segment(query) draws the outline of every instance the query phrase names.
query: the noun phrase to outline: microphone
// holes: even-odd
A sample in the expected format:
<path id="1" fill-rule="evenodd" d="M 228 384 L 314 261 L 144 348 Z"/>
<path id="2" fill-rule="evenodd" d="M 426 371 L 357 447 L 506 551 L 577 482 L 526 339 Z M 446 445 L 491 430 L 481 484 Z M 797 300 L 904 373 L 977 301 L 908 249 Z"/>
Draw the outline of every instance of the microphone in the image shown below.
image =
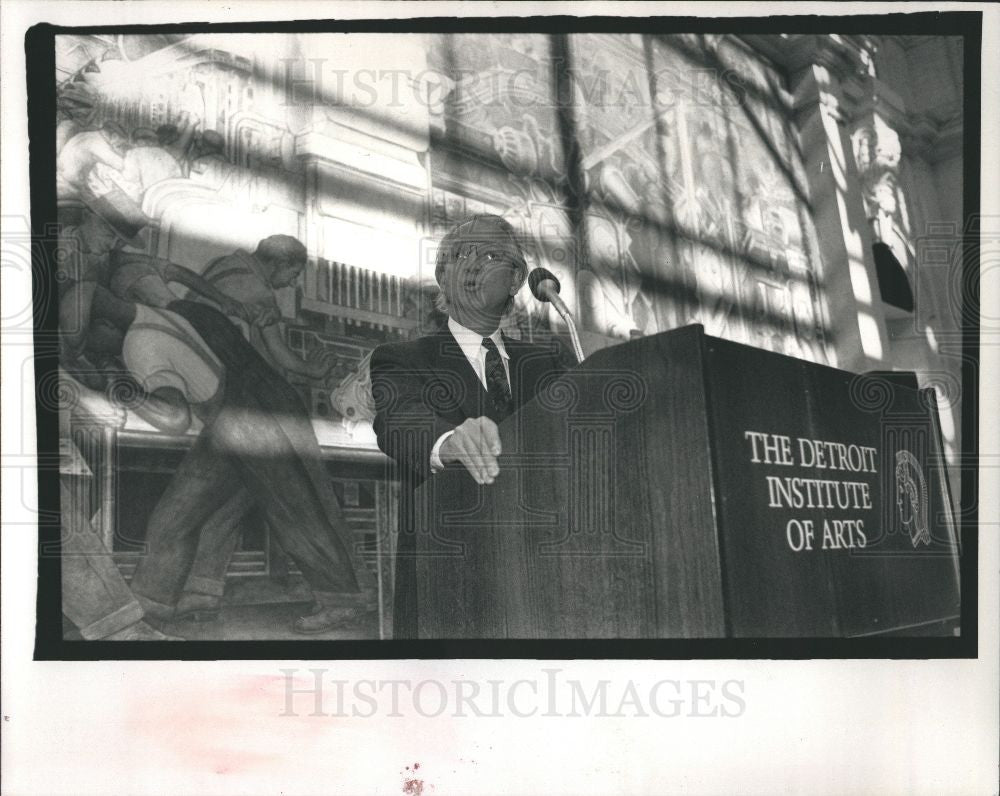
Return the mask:
<path id="1" fill-rule="evenodd" d="M 531 291 L 537 300 L 551 303 L 567 324 L 573 345 L 575 355 L 578 362 L 582 362 L 584 357 L 574 320 L 570 311 L 559 295 L 560 284 L 556 276 L 546 269 L 540 267 L 532 270 L 528 277 L 528 284 Z"/>

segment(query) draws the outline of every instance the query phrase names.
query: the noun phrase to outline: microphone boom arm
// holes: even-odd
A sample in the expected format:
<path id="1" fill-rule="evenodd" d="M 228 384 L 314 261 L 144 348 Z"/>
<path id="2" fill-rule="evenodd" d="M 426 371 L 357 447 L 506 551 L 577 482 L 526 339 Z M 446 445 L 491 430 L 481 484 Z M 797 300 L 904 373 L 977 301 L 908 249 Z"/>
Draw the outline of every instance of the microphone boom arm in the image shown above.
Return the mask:
<path id="1" fill-rule="evenodd" d="M 584 356 L 574 320 L 570 311 L 559 295 L 560 286 L 559 281 L 551 272 L 544 268 L 539 267 L 532 270 L 527 279 L 530 290 L 536 299 L 542 302 L 550 302 L 567 324 L 576 358 L 578 363 L 583 362 Z"/>
<path id="2" fill-rule="evenodd" d="M 577 358 L 578 363 L 582 362 L 584 358 L 583 352 L 573 317 L 569 315 L 566 319 L 574 349 L 575 354 Z"/>
<path id="3" fill-rule="evenodd" d="M 566 322 L 570 335 L 575 355 L 578 363 L 584 361 L 584 355 L 573 316 L 558 294 L 550 294 L 549 299 L 559 314 Z"/>

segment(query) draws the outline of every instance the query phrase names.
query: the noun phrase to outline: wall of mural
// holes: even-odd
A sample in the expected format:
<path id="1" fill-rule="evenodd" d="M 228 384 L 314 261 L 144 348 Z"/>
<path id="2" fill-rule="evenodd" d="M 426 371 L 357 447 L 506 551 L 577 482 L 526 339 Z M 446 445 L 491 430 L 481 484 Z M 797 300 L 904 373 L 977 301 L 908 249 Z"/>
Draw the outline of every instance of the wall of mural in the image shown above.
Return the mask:
<path id="1" fill-rule="evenodd" d="M 337 490 L 368 512 L 350 516 L 367 552 L 391 524 L 392 486 L 372 471 L 353 479 L 344 452 L 375 452 L 367 360 L 376 344 L 425 334 L 446 320 L 433 306 L 436 243 L 453 224 L 477 212 L 502 214 L 520 231 L 530 266 L 544 266 L 559 276 L 565 300 L 578 318 L 586 351 L 698 322 L 711 335 L 850 370 L 910 368 L 938 392 L 948 461 L 958 452 L 957 358 L 947 359 L 939 343 L 958 328 L 948 304 L 949 273 L 920 264 L 920 231 L 938 220 L 960 220 L 961 107 L 935 105 L 925 93 L 901 98 L 908 62 L 961 58 L 952 44 L 814 36 L 608 35 L 166 34 L 58 36 L 56 162 L 61 262 L 61 300 L 62 367 L 84 389 L 107 395 L 134 363 L 123 362 L 114 302 L 93 316 L 94 295 L 161 309 L 177 298 L 216 305 L 295 390 L 308 409 L 319 444 L 337 460 Z M 121 510 L 115 472 L 151 472 L 146 451 L 165 435 L 140 417 L 91 408 L 90 417 L 118 428 L 112 453 L 103 430 L 79 442 L 95 475 L 93 520 L 108 546 L 121 552 Z M 563 321 L 523 289 L 506 323 L 508 334 L 529 338 L 565 333 Z M 885 302 L 870 247 L 882 242 L 917 303 L 908 310 Z M 125 508 L 126 521 L 147 515 L 166 479 L 130 489 L 146 503 Z M 266 571 L 275 555 L 265 538 L 244 568 Z M 961 95 L 941 77 L 941 97 Z"/>
<path id="2" fill-rule="evenodd" d="M 695 36 L 660 37 L 584 35 L 561 40 L 542 36 L 469 36 L 441 36 L 430 50 L 432 68 L 455 76 L 434 131 L 432 162 L 435 220 L 445 225 L 466 210 L 469 200 L 503 208 L 534 244 L 534 260 L 554 271 L 568 287 L 585 329 L 610 340 L 654 333 L 689 323 L 703 323 L 708 333 L 820 362 L 829 361 L 824 314 L 821 262 L 807 208 L 805 178 L 786 112 L 789 101 L 775 73 L 760 56 L 734 42 Z"/>

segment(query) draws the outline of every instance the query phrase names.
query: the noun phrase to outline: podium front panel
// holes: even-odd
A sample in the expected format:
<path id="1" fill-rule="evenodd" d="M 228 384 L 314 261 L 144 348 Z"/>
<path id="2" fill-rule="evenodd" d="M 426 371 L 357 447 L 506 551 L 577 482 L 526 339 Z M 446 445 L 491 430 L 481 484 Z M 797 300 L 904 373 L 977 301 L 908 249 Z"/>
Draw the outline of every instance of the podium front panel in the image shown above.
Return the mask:
<path id="1" fill-rule="evenodd" d="M 706 367 L 719 512 L 718 516 L 728 634 L 736 636 L 853 636 L 919 628 L 959 616 L 958 545 L 954 533 L 931 392 L 918 390 L 911 373 L 862 376 L 706 336 Z"/>

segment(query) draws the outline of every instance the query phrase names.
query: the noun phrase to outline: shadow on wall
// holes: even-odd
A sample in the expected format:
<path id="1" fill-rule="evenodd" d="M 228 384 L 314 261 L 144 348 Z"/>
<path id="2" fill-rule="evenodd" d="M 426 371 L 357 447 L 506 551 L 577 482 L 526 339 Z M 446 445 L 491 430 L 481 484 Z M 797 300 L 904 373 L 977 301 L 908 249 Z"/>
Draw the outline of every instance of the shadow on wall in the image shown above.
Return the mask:
<path id="1" fill-rule="evenodd" d="M 330 181 L 320 199 L 365 204 L 373 211 L 390 198 L 409 217 L 430 220 L 434 236 L 455 219 L 436 211 L 437 193 L 479 195 L 498 205 L 522 232 L 533 265 L 548 266 L 562 278 L 585 329 L 614 339 L 650 333 L 695 321 L 704 322 L 711 333 L 825 362 L 836 331 L 823 324 L 824 282 L 808 222 L 809 209 L 795 140 L 786 118 L 790 110 L 774 80 L 726 80 L 713 86 L 704 107 L 652 103 L 670 76 L 686 81 L 699 70 L 725 76 L 739 75 L 706 37 L 644 37 L 632 60 L 638 82 L 634 127 L 609 138 L 605 111 L 579 92 L 579 76 L 595 66 L 582 38 L 532 36 L 530 42 L 491 43 L 473 65 L 485 73 L 493 53 L 539 70 L 532 84 L 550 87 L 546 113 L 515 113 L 511 93 L 493 108 L 471 107 L 459 79 L 443 102 L 443 120 L 435 122 L 428 164 L 433 196 L 402 197 L 374 183 L 360 193 Z M 278 70 L 240 74 L 237 61 L 214 60 L 182 39 L 137 51 L 127 65 L 141 69 L 141 57 L 177 53 L 181 97 L 162 106 L 150 96 L 123 103 L 109 82 L 91 79 L 105 71 L 125 73 L 112 45 L 76 70 L 60 89 L 63 123 L 81 133 L 100 121 L 132 120 L 132 127 L 121 126 L 120 159 L 140 162 L 128 173 L 95 159 L 88 174 L 74 176 L 91 193 L 112 182 L 128 197 L 141 189 L 139 208 L 150 213 L 150 224 L 135 248 L 176 260 L 196 271 L 241 240 L 277 232 L 296 233 L 307 209 L 302 161 L 286 158 L 288 130 L 270 141 L 258 136 L 241 141 L 218 134 L 228 119 L 195 119 L 190 111 L 228 79 L 242 87 L 232 111 L 252 113 L 254 92 L 286 90 Z M 302 309 L 301 295 L 320 288 L 302 283 L 284 302 L 289 327 L 318 333 L 304 338 L 325 346 L 350 345 L 359 362 L 376 342 L 428 326 L 427 319 L 377 311 L 382 283 L 344 262 L 358 297 L 366 289 L 376 306 L 373 319 L 338 322 L 336 305 L 326 316 Z M 436 51 L 440 68 L 458 78 L 469 74 L 467 37 L 453 37 Z M 182 172 L 155 183 L 154 150 L 175 156 Z M 187 140 L 143 145 L 136 133 L 172 126 Z M 396 303 L 395 307 L 427 305 L 417 295 Z M 369 108 L 351 108 L 358 120 L 377 117 Z M 92 116 L 85 120 L 80 97 L 90 95 Z M 316 280 L 319 266 L 313 257 L 305 280 Z M 339 99 L 321 92 L 310 100 L 318 104 Z M 542 218 L 563 218 L 559 225 L 538 226 Z M 545 327 L 535 315 L 531 334 Z M 93 85 L 103 86 L 108 96 L 93 93 Z M 175 119 L 168 112 L 186 106 Z"/>

